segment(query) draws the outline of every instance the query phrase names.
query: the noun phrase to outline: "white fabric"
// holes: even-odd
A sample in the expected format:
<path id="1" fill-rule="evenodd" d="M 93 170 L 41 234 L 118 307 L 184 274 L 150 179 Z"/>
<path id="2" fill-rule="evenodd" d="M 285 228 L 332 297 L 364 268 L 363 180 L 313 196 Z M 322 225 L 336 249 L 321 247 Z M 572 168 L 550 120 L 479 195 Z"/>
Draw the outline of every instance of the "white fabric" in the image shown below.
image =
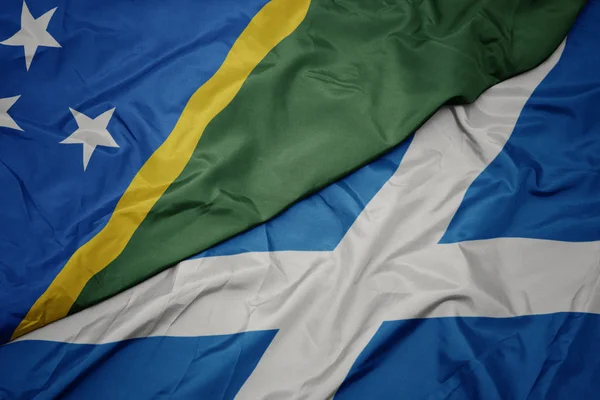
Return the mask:
<path id="1" fill-rule="evenodd" d="M 49 23 L 57 8 L 56 7 L 46 12 L 42 15 L 36 18 L 33 17 L 25 1 L 23 1 L 21 20 L 21 29 L 8 39 L 0 42 L 0 44 L 11 46 L 23 46 L 26 65 L 26 69 L 29 70 L 34 57 L 37 51 L 38 47 L 47 47 L 60 48 L 61 46 L 47 30 Z"/>
<path id="2" fill-rule="evenodd" d="M 238 395 L 238 399 L 321 399 L 333 396 L 359 354 L 371 339 L 383 321 L 419 317 L 456 316 L 484 316 L 499 317 L 567 311 L 598 312 L 599 242 L 573 243 L 526 239 L 497 239 L 447 244 L 438 243 L 470 184 L 501 150 L 512 131 L 522 108 L 532 92 L 559 59 L 563 46 L 548 61 L 533 71 L 489 89 L 474 105 L 441 109 L 416 135 L 397 171 L 367 206 L 334 252 L 296 252 L 252 253 L 187 261 L 103 303 L 29 334 L 20 340 L 39 339 L 86 343 L 104 343 L 129 338 L 156 335 L 193 336 L 231 333 L 252 330 L 279 329 L 278 333 Z"/>

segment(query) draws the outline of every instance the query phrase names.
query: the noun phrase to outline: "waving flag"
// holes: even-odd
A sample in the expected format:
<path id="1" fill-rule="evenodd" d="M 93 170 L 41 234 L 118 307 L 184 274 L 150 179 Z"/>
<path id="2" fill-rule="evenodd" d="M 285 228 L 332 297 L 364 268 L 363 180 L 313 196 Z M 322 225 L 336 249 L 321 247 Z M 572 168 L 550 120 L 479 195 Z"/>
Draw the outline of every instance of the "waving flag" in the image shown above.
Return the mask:
<path id="1" fill-rule="evenodd" d="M 595 105 L 600 103 L 600 52 L 596 51 L 600 37 L 600 3 L 596 1 L 587 6 L 562 46 L 538 68 L 491 87 L 474 104 L 443 107 L 407 141 L 370 164 L 288 209 L 276 218 L 177 265 L 101 303 L 31 333 L 0 348 L 0 392 L 7 398 L 120 398 L 359 399 L 425 398 L 432 399 L 590 399 L 600 394 L 600 362 L 596 356 L 599 350 L 600 205 L 599 188 L 600 121 Z"/>
<path id="2" fill-rule="evenodd" d="M 558 47 L 583 5 L 583 0 L 438 1 L 286 0 L 122 1 L 4 0 L 0 28 L 0 125 L 0 204 L 0 268 L 0 342 L 4 342 L 112 296 L 201 251 L 273 217 L 294 202 L 376 158 L 408 137 L 443 104 L 471 102 L 488 87 L 538 65 Z"/>

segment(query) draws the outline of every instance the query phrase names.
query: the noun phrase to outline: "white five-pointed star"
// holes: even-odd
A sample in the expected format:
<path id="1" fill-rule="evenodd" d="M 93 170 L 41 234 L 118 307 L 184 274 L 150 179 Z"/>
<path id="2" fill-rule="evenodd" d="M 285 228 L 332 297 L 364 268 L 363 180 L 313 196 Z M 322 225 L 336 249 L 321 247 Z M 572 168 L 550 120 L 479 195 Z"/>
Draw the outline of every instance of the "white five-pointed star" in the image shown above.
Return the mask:
<path id="1" fill-rule="evenodd" d="M 7 127 L 13 129 L 23 131 L 18 125 L 11 117 L 8 113 L 8 111 L 21 96 L 13 96 L 15 97 L 4 98 L 0 98 L 0 127 Z"/>
<path id="2" fill-rule="evenodd" d="M 32 61 L 38 47 L 42 46 L 49 47 L 61 47 L 61 45 L 46 31 L 51 18 L 56 10 L 56 8 L 48 11 L 37 19 L 33 17 L 24 0 L 23 5 L 21 19 L 21 28 L 16 34 L 0 43 L 1 44 L 12 46 L 24 46 L 26 65 L 28 71 Z"/>
<path id="3" fill-rule="evenodd" d="M 69 108 L 78 125 L 78 129 L 60 143 L 63 144 L 83 144 L 83 168 L 86 169 L 89 161 L 96 146 L 119 147 L 107 129 L 108 124 L 113 114 L 115 108 L 109 110 L 105 112 L 93 119 L 71 108 Z"/>

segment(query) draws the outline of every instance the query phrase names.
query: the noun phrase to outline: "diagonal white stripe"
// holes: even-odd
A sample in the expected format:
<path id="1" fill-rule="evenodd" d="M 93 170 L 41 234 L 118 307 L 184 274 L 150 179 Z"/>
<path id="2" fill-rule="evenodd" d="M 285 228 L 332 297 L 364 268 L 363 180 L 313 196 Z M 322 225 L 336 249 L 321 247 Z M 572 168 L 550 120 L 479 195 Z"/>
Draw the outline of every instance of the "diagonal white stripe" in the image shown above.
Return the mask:
<path id="1" fill-rule="evenodd" d="M 562 51 L 562 46 L 551 59 L 535 70 L 490 89 L 474 105 L 442 109 L 417 133 L 398 170 L 366 208 L 334 252 L 298 252 L 252 253 L 187 261 L 101 304 L 27 335 L 23 339 L 40 339 L 87 343 L 98 343 L 152 335 L 211 335 L 262 329 L 280 330 L 238 395 L 239 399 L 276 398 L 327 398 L 333 396 L 354 361 L 384 320 L 404 318 L 465 315 L 506 316 L 563 311 L 600 312 L 600 299 L 597 294 L 600 243 L 570 243 L 523 239 L 501 239 L 441 245 L 437 244 L 470 184 L 501 150 L 512 131 L 522 108 L 534 89 L 557 61 Z"/>

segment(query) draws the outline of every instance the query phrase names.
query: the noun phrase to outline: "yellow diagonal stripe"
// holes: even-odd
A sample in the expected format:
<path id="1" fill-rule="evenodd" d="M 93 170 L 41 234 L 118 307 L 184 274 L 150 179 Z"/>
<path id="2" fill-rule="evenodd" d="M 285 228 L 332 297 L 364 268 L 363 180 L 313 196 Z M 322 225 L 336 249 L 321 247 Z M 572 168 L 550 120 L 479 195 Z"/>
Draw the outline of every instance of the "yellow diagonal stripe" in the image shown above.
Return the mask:
<path id="1" fill-rule="evenodd" d="M 213 77 L 195 92 L 187 104 L 172 133 L 140 169 L 119 201 L 107 225 L 94 237 L 76 251 L 42 296 L 38 299 L 12 335 L 12 339 L 66 316 L 88 281 L 109 264 L 121 253 L 136 230 L 154 205 L 170 185 L 180 174 L 189 160 L 208 123 L 232 101 L 251 72 L 276 45 L 295 30 L 306 16 L 311 0 L 271 0 L 252 20 L 233 45 L 223 64 Z"/>

